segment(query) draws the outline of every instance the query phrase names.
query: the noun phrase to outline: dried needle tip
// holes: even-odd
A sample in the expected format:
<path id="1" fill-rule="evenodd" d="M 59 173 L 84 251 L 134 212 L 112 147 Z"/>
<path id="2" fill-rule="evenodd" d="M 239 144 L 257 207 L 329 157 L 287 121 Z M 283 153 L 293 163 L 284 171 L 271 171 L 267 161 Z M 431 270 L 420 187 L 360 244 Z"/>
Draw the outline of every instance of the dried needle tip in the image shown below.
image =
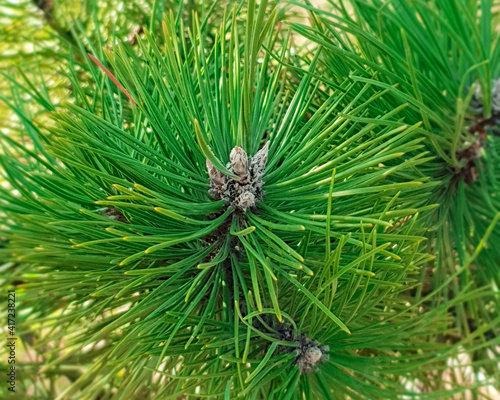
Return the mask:
<path id="1" fill-rule="evenodd" d="M 297 358 L 296 356 L 295 362 L 298 366 L 301 373 L 306 373 L 312 370 L 317 371 L 317 364 L 321 363 L 329 359 L 329 355 L 327 353 L 329 350 L 329 346 L 319 346 L 319 344 L 316 340 L 312 340 L 304 334 L 300 334 L 298 340 L 298 346 L 296 350 Z"/>
<path id="2" fill-rule="evenodd" d="M 244 212 L 248 209 L 255 206 L 257 202 L 261 201 L 265 193 L 263 189 L 263 178 L 268 155 L 269 145 L 269 141 L 252 157 L 248 157 L 244 149 L 238 145 L 231 150 L 230 157 L 230 161 L 227 165 L 228 169 L 241 179 L 237 181 L 225 175 L 216 169 L 211 162 L 207 160 L 207 168 L 210 179 L 210 185 L 209 194 L 216 199 L 222 199 L 229 203 L 233 208 Z"/>

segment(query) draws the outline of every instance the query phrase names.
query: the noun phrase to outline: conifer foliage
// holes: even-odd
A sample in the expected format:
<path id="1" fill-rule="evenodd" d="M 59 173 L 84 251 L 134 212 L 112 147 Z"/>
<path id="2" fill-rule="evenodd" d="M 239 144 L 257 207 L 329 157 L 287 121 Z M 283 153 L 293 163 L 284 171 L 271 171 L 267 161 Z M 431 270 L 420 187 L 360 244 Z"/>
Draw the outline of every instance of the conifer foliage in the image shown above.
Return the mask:
<path id="1" fill-rule="evenodd" d="M 59 86 L 49 86 L 45 69 L 7 72 L 1 99 L 15 117 L 2 134 L 0 208 L 3 262 L 0 286 L 17 290 L 17 332 L 31 361 L 20 361 L 16 392 L 35 399 L 364 399 L 443 398 L 484 391 L 499 374 L 493 354 L 498 348 L 498 249 L 491 245 L 498 235 L 498 136 L 497 51 L 490 4 L 465 10 L 480 14 L 480 29 L 464 14 L 461 27 L 450 27 L 454 10 L 420 4 L 351 1 L 349 5 L 330 3 L 331 13 L 308 4 L 249 2 L 142 2 L 127 10 L 143 24 L 136 31 L 98 2 L 83 1 L 89 20 L 57 22 L 59 2 L 36 3 L 65 57 L 49 51 L 38 54 L 41 65 L 57 59 Z M 428 22 L 453 32 L 462 29 L 471 48 L 429 38 L 433 51 L 423 52 L 423 25 Z M 393 32 L 403 27 L 384 13 L 402 13 L 417 27 L 398 36 L 385 35 L 379 24 L 387 18 Z M 451 363 L 458 367 L 451 380 L 443 374 Z M 310 13 L 309 23 L 296 21 L 303 10 Z M 313 47 L 295 43 L 302 35 Z M 0 393 L 11 396 L 4 385 Z"/>
<path id="2" fill-rule="evenodd" d="M 395 101 L 407 102 L 409 106 L 405 110 L 405 122 L 412 123 L 423 121 L 426 148 L 436 159 L 421 170 L 439 184 L 434 188 L 430 201 L 440 204 L 428 226 L 435 231 L 428 233 L 430 250 L 436 254 L 436 262 L 431 265 L 434 273 L 422 278 L 435 288 L 451 274 L 460 271 L 458 280 L 441 292 L 444 299 L 453 298 L 460 289 L 469 285 L 497 292 L 499 283 L 500 248 L 494 244 L 500 241 L 499 216 L 500 211 L 498 173 L 500 141 L 498 127 L 500 120 L 499 107 L 500 49 L 498 45 L 498 27 L 492 23 L 493 2 L 432 1 L 427 3 L 419 1 L 355 1 L 349 2 L 350 8 L 341 2 L 336 3 L 332 13 L 314 10 L 315 22 L 312 26 L 294 24 L 296 30 L 323 47 L 323 67 L 334 79 L 348 74 L 355 81 L 370 82 L 378 88 L 389 90 Z M 496 294 L 457 308 L 456 324 L 465 336 L 483 323 L 496 320 L 499 316 Z M 363 65 L 370 66 L 360 74 L 351 71 Z M 482 241 L 486 236 L 490 237 L 489 246 Z M 333 33 L 340 28 L 341 34 Z"/>

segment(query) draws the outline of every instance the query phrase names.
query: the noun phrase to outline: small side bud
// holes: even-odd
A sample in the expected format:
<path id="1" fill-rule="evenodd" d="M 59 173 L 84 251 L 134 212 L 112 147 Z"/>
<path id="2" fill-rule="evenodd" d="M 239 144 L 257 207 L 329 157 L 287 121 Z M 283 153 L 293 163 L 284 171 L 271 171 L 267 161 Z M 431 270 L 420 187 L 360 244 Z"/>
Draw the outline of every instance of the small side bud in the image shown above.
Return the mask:
<path id="1" fill-rule="evenodd" d="M 269 146 L 270 142 L 268 141 L 251 159 L 251 169 L 254 181 L 258 181 L 261 180 L 264 174 L 267 161 L 268 157 Z"/>
<path id="2" fill-rule="evenodd" d="M 222 199 L 223 197 L 225 183 L 226 185 L 227 177 L 223 173 L 217 170 L 209 160 L 206 160 L 206 164 L 210 180 L 210 187 L 209 194 L 213 197 L 217 199 Z"/>
<path id="3" fill-rule="evenodd" d="M 316 370 L 318 369 L 317 365 L 328 360 L 330 356 L 326 353 L 330 350 L 328 345 L 323 346 L 319 346 L 319 344 L 316 340 L 312 340 L 308 338 L 305 334 L 300 334 L 298 340 L 298 346 L 296 350 L 297 358 L 296 356 L 295 362 L 298 366 L 301 373 L 306 373 L 312 370 Z"/>

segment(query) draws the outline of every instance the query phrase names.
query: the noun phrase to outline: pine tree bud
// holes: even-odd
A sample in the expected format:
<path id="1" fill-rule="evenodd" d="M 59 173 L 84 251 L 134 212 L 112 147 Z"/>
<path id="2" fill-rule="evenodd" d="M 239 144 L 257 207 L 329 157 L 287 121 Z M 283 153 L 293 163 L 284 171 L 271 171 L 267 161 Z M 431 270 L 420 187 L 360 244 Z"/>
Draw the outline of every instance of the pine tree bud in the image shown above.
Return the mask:
<path id="1" fill-rule="evenodd" d="M 237 146 L 232 149 L 230 156 L 230 163 L 232 171 L 237 175 L 242 178 L 242 180 L 246 179 L 248 175 L 248 156 L 241 146 Z"/>
<path id="2" fill-rule="evenodd" d="M 227 165 L 228 169 L 241 179 L 237 181 L 217 170 L 209 160 L 206 161 L 207 168 L 210 180 L 210 188 L 209 193 L 213 198 L 224 200 L 236 209 L 244 212 L 248 209 L 254 207 L 256 203 L 262 200 L 264 194 L 263 187 L 264 183 L 263 178 L 268 157 L 269 141 L 254 156 L 249 158 L 247 154 L 243 148 L 239 146 L 234 147 L 230 153 L 230 161 Z"/>
<path id="3" fill-rule="evenodd" d="M 210 180 L 210 188 L 209 192 L 211 196 L 217 199 L 222 199 L 225 186 L 227 181 L 227 177 L 221 172 L 217 170 L 209 160 L 206 160 L 206 164 Z"/>
<path id="4" fill-rule="evenodd" d="M 253 176 L 253 181 L 261 180 L 264 174 L 268 156 L 269 146 L 270 142 L 268 141 L 251 159 L 251 172 Z"/>

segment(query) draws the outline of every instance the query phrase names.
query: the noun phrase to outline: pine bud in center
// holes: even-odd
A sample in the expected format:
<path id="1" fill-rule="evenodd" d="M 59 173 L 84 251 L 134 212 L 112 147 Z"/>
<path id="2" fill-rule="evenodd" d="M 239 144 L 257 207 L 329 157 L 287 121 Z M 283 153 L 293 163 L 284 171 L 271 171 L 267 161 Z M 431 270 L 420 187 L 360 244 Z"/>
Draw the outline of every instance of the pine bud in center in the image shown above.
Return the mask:
<path id="1" fill-rule="evenodd" d="M 234 147 L 230 154 L 230 161 L 226 167 L 237 176 L 239 180 L 234 179 L 217 170 L 209 160 L 206 161 L 208 172 L 210 179 L 210 187 L 209 194 L 214 198 L 219 200 L 223 199 L 234 208 L 243 212 L 250 208 L 254 207 L 257 202 L 261 201 L 265 193 L 263 189 L 263 178 L 268 155 L 269 145 L 268 141 L 253 157 L 249 157 L 243 148 L 239 146 Z"/>

